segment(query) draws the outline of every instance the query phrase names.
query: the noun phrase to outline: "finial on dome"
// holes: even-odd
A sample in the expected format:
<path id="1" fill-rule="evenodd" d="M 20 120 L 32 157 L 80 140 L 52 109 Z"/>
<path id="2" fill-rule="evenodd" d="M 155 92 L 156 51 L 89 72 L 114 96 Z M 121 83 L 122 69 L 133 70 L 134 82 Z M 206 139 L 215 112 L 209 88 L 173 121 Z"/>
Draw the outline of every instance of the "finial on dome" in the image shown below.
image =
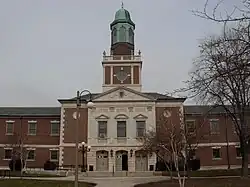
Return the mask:
<path id="1" fill-rule="evenodd" d="M 122 10 L 124 8 L 124 4 L 122 0 L 121 5 Z"/>

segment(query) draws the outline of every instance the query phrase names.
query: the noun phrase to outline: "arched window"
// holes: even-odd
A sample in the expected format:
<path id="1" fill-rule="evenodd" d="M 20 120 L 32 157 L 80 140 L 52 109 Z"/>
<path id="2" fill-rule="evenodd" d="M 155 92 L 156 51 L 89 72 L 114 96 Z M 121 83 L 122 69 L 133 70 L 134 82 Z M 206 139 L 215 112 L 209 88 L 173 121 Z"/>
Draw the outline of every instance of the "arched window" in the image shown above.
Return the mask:
<path id="1" fill-rule="evenodd" d="M 111 43 L 113 44 L 117 42 L 117 30 L 115 27 L 112 31 Z"/>
<path id="2" fill-rule="evenodd" d="M 126 40 L 126 28 L 123 26 L 122 26 L 119 31 L 119 41 L 121 42 L 125 42 Z"/>
<path id="3" fill-rule="evenodd" d="M 131 27 L 129 30 L 129 42 L 132 44 L 134 44 L 134 33 Z"/>

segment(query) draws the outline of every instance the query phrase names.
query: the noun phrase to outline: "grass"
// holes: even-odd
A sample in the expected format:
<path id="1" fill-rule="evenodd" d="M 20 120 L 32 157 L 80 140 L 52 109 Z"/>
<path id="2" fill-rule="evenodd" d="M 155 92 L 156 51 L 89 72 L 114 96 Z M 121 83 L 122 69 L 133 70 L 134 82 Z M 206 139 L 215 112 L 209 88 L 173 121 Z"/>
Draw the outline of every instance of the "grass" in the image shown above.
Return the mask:
<path id="1" fill-rule="evenodd" d="M 74 186 L 74 182 L 72 181 L 59 181 L 35 180 L 27 180 L 9 179 L 2 179 L 4 180 L 0 180 L 0 186 L 3 187 L 72 187 Z M 94 187 L 95 185 L 96 184 L 92 184 L 83 182 L 79 182 L 79 187 Z"/>
<path id="2" fill-rule="evenodd" d="M 43 178 L 47 177 L 45 178 L 54 177 L 52 178 L 57 177 L 65 177 L 63 176 L 58 175 L 51 173 L 52 174 L 40 173 L 24 173 L 23 172 L 22 177 L 45 177 Z M 10 177 L 17 177 L 21 177 L 21 173 L 16 171 L 17 172 L 10 172 Z M 6 177 L 9 177 L 8 175 L 8 173 Z"/>
<path id="3" fill-rule="evenodd" d="M 241 169 L 229 169 L 231 170 L 223 169 L 220 169 L 216 170 L 206 170 L 194 171 L 190 171 L 189 176 L 192 177 L 208 177 L 225 176 L 240 176 L 241 172 Z M 162 175 L 165 176 L 170 176 L 170 173 L 168 172 L 162 172 Z M 173 176 L 177 176 L 177 172 L 173 172 Z M 181 174 L 182 175 L 183 175 L 182 171 Z M 249 172 L 250 174 L 250 169 Z"/>
<path id="4" fill-rule="evenodd" d="M 238 177 L 239 178 L 215 179 L 190 179 L 187 181 L 186 182 L 185 187 L 250 187 L 250 179 L 242 179 Z M 177 180 L 173 180 L 175 181 L 164 181 L 152 183 L 143 184 L 135 185 L 135 187 L 175 187 L 179 187 L 179 184 Z"/>

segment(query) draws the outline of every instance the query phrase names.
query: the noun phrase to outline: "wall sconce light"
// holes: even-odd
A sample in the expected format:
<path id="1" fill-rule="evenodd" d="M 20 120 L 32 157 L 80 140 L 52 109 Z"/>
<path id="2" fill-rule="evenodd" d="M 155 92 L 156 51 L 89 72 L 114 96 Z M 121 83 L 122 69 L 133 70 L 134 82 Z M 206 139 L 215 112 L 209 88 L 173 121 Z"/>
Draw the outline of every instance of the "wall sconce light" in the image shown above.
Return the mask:
<path id="1" fill-rule="evenodd" d="M 110 152 L 110 156 L 113 157 L 113 150 L 111 148 Z"/>
<path id="2" fill-rule="evenodd" d="M 131 148 L 130 153 L 130 157 L 134 156 L 133 155 L 133 150 Z"/>

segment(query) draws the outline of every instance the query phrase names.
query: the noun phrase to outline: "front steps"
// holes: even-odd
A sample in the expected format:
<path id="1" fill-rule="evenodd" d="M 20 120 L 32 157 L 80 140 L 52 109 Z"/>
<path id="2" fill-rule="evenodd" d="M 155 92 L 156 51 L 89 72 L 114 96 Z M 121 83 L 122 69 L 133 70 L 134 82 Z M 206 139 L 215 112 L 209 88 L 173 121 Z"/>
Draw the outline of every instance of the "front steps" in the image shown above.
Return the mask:
<path id="1" fill-rule="evenodd" d="M 137 172 L 119 171 L 121 172 L 109 172 L 93 171 L 89 171 L 84 173 L 79 173 L 80 176 L 91 177 L 149 177 L 154 176 L 154 172 L 153 171 Z"/>

